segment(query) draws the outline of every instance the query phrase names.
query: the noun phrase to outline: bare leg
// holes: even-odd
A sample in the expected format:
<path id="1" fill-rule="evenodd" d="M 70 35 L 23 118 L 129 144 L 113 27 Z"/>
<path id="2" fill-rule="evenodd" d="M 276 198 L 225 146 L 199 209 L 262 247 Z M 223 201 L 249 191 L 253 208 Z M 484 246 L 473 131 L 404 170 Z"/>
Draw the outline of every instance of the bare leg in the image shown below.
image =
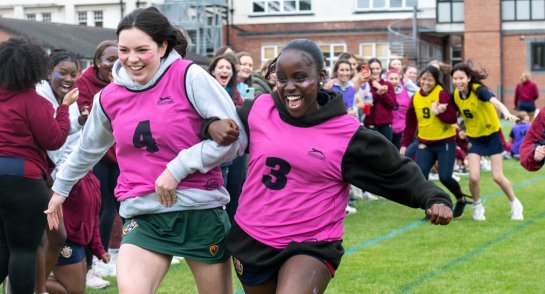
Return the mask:
<path id="1" fill-rule="evenodd" d="M 276 293 L 277 283 L 277 277 L 275 276 L 263 284 L 254 286 L 243 285 L 244 291 L 247 294 L 274 294 Z"/>
<path id="2" fill-rule="evenodd" d="M 167 272 L 169 268 L 172 256 L 165 255 L 147 250 L 131 244 L 122 244 L 119 251 L 117 262 L 117 280 L 120 294 L 143 294 L 156 293 L 162 280 Z"/>
<path id="3" fill-rule="evenodd" d="M 514 201 L 516 197 L 514 191 L 510 182 L 504 175 L 502 166 L 503 162 L 502 154 L 491 155 L 491 171 L 493 179 L 501 188 L 507 197 L 510 202 Z"/>
<path id="4" fill-rule="evenodd" d="M 480 201 L 480 164 L 481 156 L 475 153 L 471 153 L 467 155 L 469 167 L 469 188 L 474 202 Z"/>
<path id="5" fill-rule="evenodd" d="M 56 281 L 63 286 L 67 293 L 74 294 L 83 294 L 85 291 L 86 262 L 85 258 L 83 260 L 77 263 L 68 265 L 57 265 L 53 270 L 55 277 Z M 50 282 L 48 280 L 48 285 L 49 287 Z M 48 287 L 48 291 L 52 291 Z"/>
<path id="6" fill-rule="evenodd" d="M 277 293 L 281 294 L 296 293 L 307 293 L 309 294 L 324 293 L 327 286 L 332 277 L 330 271 L 324 263 L 314 257 L 306 255 L 297 255 L 288 259 L 281 268 L 278 275 Z"/>
<path id="7" fill-rule="evenodd" d="M 233 293 L 231 274 L 230 259 L 229 259 L 222 263 L 212 264 L 205 263 L 187 259 L 185 259 L 193 274 L 197 287 L 199 293 L 202 294 L 227 293 L 225 294 Z"/>

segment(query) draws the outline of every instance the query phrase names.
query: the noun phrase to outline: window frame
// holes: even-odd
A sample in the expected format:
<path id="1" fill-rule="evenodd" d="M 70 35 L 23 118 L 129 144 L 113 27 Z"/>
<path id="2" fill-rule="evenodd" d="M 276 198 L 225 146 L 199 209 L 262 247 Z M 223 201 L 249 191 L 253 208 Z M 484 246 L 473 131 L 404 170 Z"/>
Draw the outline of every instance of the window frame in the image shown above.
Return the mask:
<path id="1" fill-rule="evenodd" d="M 400 58 L 395 55 L 392 54 L 390 49 L 389 42 L 385 41 L 368 41 L 364 42 L 360 42 L 358 46 L 359 54 L 364 60 L 364 62 L 366 62 L 371 58 L 376 58 L 380 60 L 381 61 L 383 70 L 386 70 L 388 66 L 390 59 L 394 57 L 398 58 Z M 386 45 L 387 56 L 377 56 L 377 45 Z M 372 56 L 368 56 L 364 55 L 363 49 L 364 48 L 362 47 L 367 45 L 372 45 L 372 52 L 373 50 Z"/>
<path id="2" fill-rule="evenodd" d="M 250 14 L 255 16 L 258 15 L 260 16 L 265 15 L 293 15 L 308 14 L 312 14 L 312 0 L 251 0 L 252 9 Z M 295 2 L 296 6 L 294 11 L 284 11 L 285 2 Z M 269 11 L 270 4 L 274 2 L 279 2 L 279 11 Z M 311 9 L 305 10 L 301 10 L 301 1 L 308 1 Z M 264 11 L 255 11 L 254 8 L 257 2 L 263 2 Z"/>
<path id="3" fill-rule="evenodd" d="M 505 22 L 530 21 L 545 21 L 545 1 L 541 0 L 501 0 L 500 4 L 501 14 L 501 20 Z M 528 2 L 528 18 L 519 18 L 517 11 L 518 7 L 517 2 Z M 542 17 L 534 18 L 533 13 L 533 3 L 537 2 L 542 2 L 543 6 Z M 513 18 L 504 18 L 504 4 L 513 2 Z"/>
<path id="4" fill-rule="evenodd" d="M 375 7 L 375 1 L 379 1 L 379 0 L 367 0 L 369 3 L 369 7 L 360 7 L 360 2 L 359 0 L 355 0 L 355 5 L 357 13 L 358 12 L 365 12 L 388 11 L 412 11 L 414 6 L 418 6 L 418 0 L 400 0 L 403 2 L 402 3 L 401 7 L 391 7 L 391 1 L 393 0 L 381 0 L 380 1 L 384 1 L 384 6 L 380 7 Z M 407 3 L 409 1 L 415 1 L 415 5 L 411 6 L 408 6 Z"/>
<path id="5" fill-rule="evenodd" d="M 26 13 L 25 15 L 25 19 L 28 20 L 32 21 L 36 21 L 36 13 Z"/>
<path id="6" fill-rule="evenodd" d="M 45 13 L 41 13 L 42 18 L 42 22 L 44 22 L 48 23 L 52 21 L 52 16 L 50 12 L 43 12 Z"/>
<path id="7" fill-rule="evenodd" d="M 436 3 L 436 21 L 438 24 L 459 23 L 464 23 L 464 19 L 465 17 L 462 5 L 462 11 L 461 20 L 457 20 L 455 21 L 453 20 L 455 15 L 454 13 L 454 9 L 453 8 L 455 3 L 462 3 L 463 6 L 464 4 L 464 0 L 437 0 Z M 448 4 L 449 8 L 449 12 L 450 12 L 448 21 L 441 21 L 439 17 L 440 3 L 447 4 Z"/>
<path id="8" fill-rule="evenodd" d="M 534 72 L 545 73 L 545 39 L 541 39 L 529 43 L 529 48 L 528 61 L 530 66 L 529 67 L 533 73 Z M 541 58 L 542 58 L 541 62 L 541 66 L 537 68 L 533 66 L 536 63 L 534 59 L 534 51 L 536 47 L 541 47 L 542 53 L 543 51 Z"/>
<path id="9" fill-rule="evenodd" d="M 97 10 L 93 11 L 94 26 L 97 27 L 103 27 L 104 21 L 104 12 L 101 10 Z M 96 25 L 99 24 L 101 25 Z"/>
<path id="10" fill-rule="evenodd" d="M 88 17 L 87 15 L 87 11 L 77 11 L 77 17 L 78 25 L 82 25 L 87 26 Z"/>

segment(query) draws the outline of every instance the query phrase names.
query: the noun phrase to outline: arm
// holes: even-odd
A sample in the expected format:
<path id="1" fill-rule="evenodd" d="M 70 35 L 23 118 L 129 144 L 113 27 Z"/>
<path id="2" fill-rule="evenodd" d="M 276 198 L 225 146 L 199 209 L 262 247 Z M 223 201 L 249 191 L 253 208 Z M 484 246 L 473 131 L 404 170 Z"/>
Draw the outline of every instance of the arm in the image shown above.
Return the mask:
<path id="1" fill-rule="evenodd" d="M 520 98 L 520 84 L 516 86 L 514 97 L 514 109 L 518 108 L 517 107 L 518 102 Z"/>
<path id="2" fill-rule="evenodd" d="M 54 115 L 54 110 L 51 104 L 42 97 L 38 95 L 37 103 L 31 106 L 28 124 L 33 136 L 41 147 L 46 150 L 55 150 L 60 148 L 66 140 L 70 126 L 69 110 L 69 106 L 77 100 L 77 94 L 72 96 L 73 90 L 66 95 L 66 98 L 56 111 L 56 115 Z"/>
<path id="3" fill-rule="evenodd" d="M 448 224 L 452 216 L 452 204 L 449 194 L 442 190 L 432 182 L 426 180 L 419 168 L 413 161 L 399 154 L 396 148 L 378 133 L 360 127 L 353 138 L 344 155 L 342 165 L 343 177 L 352 184 L 364 190 L 384 197 L 395 202 L 414 208 L 420 208 L 426 210 L 432 217 L 432 222 L 440 224 Z M 430 212 L 431 208 L 436 212 Z"/>
<path id="4" fill-rule="evenodd" d="M 440 113 L 437 115 L 440 120 L 446 123 L 453 124 L 457 122 L 457 112 L 453 100 L 449 94 L 445 91 L 441 91 L 439 97 L 438 103 L 439 101 L 439 103 L 437 107 Z"/>
<path id="5" fill-rule="evenodd" d="M 247 137 L 232 101 L 227 93 L 208 73 L 198 66 L 191 66 L 187 72 L 186 83 L 186 89 L 189 101 L 192 103 L 198 113 L 205 119 L 216 117 L 220 119 L 224 119 L 231 118 L 236 122 L 240 130 L 240 134 L 237 141 L 227 146 L 220 146 L 212 140 L 204 140 L 193 146 L 180 152 L 177 157 L 167 164 L 167 168 L 177 182 L 181 181 L 189 174 L 199 171 L 205 173 L 225 161 L 231 160 L 238 156 L 243 154 L 247 143 Z"/>
<path id="6" fill-rule="evenodd" d="M 390 83 L 386 81 L 382 81 L 382 85 L 387 86 L 387 91 L 383 94 L 379 96 L 382 96 L 381 102 L 385 105 L 387 109 L 394 109 L 397 104 L 395 91 L 393 87 Z"/>
<path id="7" fill-rule="evenodd" d="M 498 111 L 500 111 L 504 117 L 504 118 L 512 121 L 516 121 L 518 119 L 515 115 L 511 114 L 504 104 L 497 99 L 496 97 L 492 97 L 490 100 L 490 101 Z"/>
<path id="8" fill-rule="evenodd" d="M 417 125 L 417 119 L 415 111 L 415 109 L 412 104 L 411 105 L 407 112 L 406 119 L 406 127 L 403 133 L 402 139 L 401 142 L 401 146 L 406 148 L 409 144 L 413 142 L 416 133 Z"/>
<path id="9" fill-rule="evenodd" d="M 532 123 L 530 128 L 524 137 L 523 141 L 520 147 L 520 164 L 526 169 L 530 171 L 537 171 L 543 166 L 545 155 L 545 108 L 542 108 L 537 116 Z"/>
<path id="10" fill-rule="evenodd" d="M 101 91 L 95 97 L 93 110 L 85 127 L 76 147 L 65 162 L 57 174 L 52 189 L 54 193 L 45 212 L 47 216 L 50 229 L 57 229 L 59 222 L 58 218 L 62 216 L 62 205 L 69 193 L 72 187 L 79 179 L 83 178 L 104 155 L 114 142 L 111 125 L 100 104 L 100 97 Z"/>

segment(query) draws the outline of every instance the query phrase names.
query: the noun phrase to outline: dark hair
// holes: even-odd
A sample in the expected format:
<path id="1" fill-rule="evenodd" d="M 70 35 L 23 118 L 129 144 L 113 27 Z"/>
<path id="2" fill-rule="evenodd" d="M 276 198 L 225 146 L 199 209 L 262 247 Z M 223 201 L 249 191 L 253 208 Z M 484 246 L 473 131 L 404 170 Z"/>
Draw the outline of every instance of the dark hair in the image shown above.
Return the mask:
<path id="1" fill-rule="evenodd" d="M 144 9 L 140 8 L 133 11 L 122 19 L 117 28 L 116 35 L 119 37 L 120 32 L 127 29 L 136 28 L 146 33 L 160 46 L 166 41 L 167 45 L 165 56 L 168 56 L 170 52 L 174 49 L 183 57 L 186 55 L 187 41 L 180 29 L 172 25 L 166 17 L 155 7 L 149 7 Z"/>
<path id="2" fill-rule="evenodd" d="M 291 50 L 296 50 L 305 52 L 310 55 L 312 60 L 305 60 L 309 65 L 313 63 L 316 68 L 317 72 L 321 72 L 324 68 L 323 67 L 324 57 L 322 52 L 318 45 L 314 42 L 310 40 L 306 39 L 296 39 L 289 42 L 281 51 L 284 52 Z"/>
<path id="3" fill-rule="evenodd" d="M 57 50 L 53 50 L 50 54 L 50 59 L 51 61 L 50 66 L 50 70 L 51 70 L 58 64 L 63 61 L 69 61 L 75 63 L 78 70 L 80 66 L 79 61 L 75 54 L 69 51 L 62 49 L 55 49 Z"/>
<path id="4" fill-rule="evenodd" d="M 348 64 L 350 68 L 351 72 L 353 71 L 352 67 L 350 63 L 347 59 L 339 59 L 335 64 L 333 69 L 332 76 L 333 78 L 337 78 L 337 71 L 339 68 L 341 64 Z M 350 78 L 352 78 L 352 73 L 350 74 Z"/>
<path id="5" fill-rule="evenodd" d="M 440 80 L 440 72 L 438 68 L 432 65 L 428 65 L 423 69 L 418 77 L 419 80 L 425 73 L 430 73 L 433 77 L 435 79 L 436 85 L 439 85 L 444 88 L 444 87 Z"/>
<path id="6" fill-rule="evenodd" d="M 226 54 L 226 51 L 230 50 L 234 52 L 234 51 L 230 46 L 224 45 L 226 46 L 223 46 L 217 49 L 214 55 L 214 57 L 215 57 Z"/>
<path id="7" fill-rule="evenodd" d="M 276 57 L 272 59 L 267 67 L 267 69 L 264 76 L 267 81 L 271 78 L 270 77 L 271 74 L 276 72 L 276 66 L 278 59 L 279 56 L 276 56 Z"/>
<path id="8" fill-rule="evenodd" d="M 229 81 L 227 85 L 230 88 L 228 93 L 232 97 L 230 98 L 235 98 L 236 92 L 238 92 L 237 87 L 237 75 L 236 66 L 237 60 L 235 55 L 231 54 L 223 54 L 225 55 L 220 55 L 214 58 L 211 62 L 208 69 L 208 71 L 213 77 L 213 73 L 219 61 L 223 59 L 227 60 L 231 65 L 233 73 L 233 75 Z"/>
<path id="9" fill-rule="evenodd" d="M 46 79 L 49 67 L 49 60 L 48 55 L 44 48 L 40 44 L 35 41 L 28 38 L 18 37 L 13 37 L 6 41 L 0 43 L 0 85 L 7 90 L 23 91 L 33 87 L 42 80 Z"/>
<path id="10" fill-rule="evenodd" d="M 371 65 L 371 63 L 375 63 L 375 62 L 379 64 L 381 68 L 382 71 L 382 63 L 378 58 L 372 57 L 374 58 L 370 58 L 367 63 L 367 64 Z"/>
<path id="11" fill-rule="evenodd" d="M 117 49 L 117 41 L 115 40 L 105 40 L 101 42 L 100 42 L 96 48 L 95 51 L 93 62 L 94 67 L 96 68 L 98 67 L 97 60 L 99 60 L 102 56 L 105 50 L 110 47 L 116 47 Z"/>
<path id="12" fill-rule="evenodd" d="M 450 75 L 453 76 L 454 72 L 458 71 L 462 71 L 463 72 L 467 75 L 470 80 L 468 86 L 470 92 L 473 91 L 473 84 L 478 84 L 482 86 L 487 87 L 483 84 L 483 80 L 487 78 L 488 74 L 484 68 L 481 68 L 481 70 L 473 70 L 472 68 L 473 64 L 472 61 L 468 61 L 465 63 L 459 63 L 454 66 L 450 72 Z"/>

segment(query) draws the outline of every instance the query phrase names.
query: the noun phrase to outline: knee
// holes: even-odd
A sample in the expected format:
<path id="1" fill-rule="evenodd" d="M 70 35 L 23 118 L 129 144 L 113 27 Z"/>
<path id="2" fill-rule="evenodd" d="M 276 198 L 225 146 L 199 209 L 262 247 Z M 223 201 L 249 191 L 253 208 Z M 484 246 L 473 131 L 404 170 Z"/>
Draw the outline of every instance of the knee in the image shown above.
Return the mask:
<path id="1" fill-rule="evenodd" d="M 480 180 L 480 176 L 471 176 L 470 174 L 469 179 L 470 186 L 471 185 L 478 185 Z"/>
<path id="2" fill-rule="evenodd" d="M 50 249 L 59 250 L 63 247 L 66 241 L 67 237 L 66 232 L 65 230 L 59 230 L 61 229 L 57 230 L 51 231 L 47 234 L 47 242 L 48 246 Z"/>

